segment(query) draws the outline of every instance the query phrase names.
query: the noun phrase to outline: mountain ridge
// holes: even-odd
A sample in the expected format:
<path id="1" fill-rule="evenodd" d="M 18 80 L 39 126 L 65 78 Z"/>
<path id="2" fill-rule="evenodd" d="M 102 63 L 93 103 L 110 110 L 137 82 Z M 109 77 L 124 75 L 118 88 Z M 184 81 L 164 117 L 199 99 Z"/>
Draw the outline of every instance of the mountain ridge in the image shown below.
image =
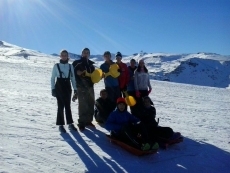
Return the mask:
<path id="1" fill-rule="evenodd" d="M 137 62 L 141 59 L 144 60 L 147 68 L 148 68 L 151 79 L 165 81 L 197 85 L 215 87 L 226 88 L 230 86 L 230 56 L 226 55 L 221 55 L 214 53 L 208 53 L 202 52 L 187 54 L 154 53 L 140 52 L 128 56 L 124 54 L 122 61 L 128 65 L 130 60 L 134 58 Z M 54 54 L 50 55 L 42 53 L 39 51 L 32 50 L 24 48 L 4 42 L 5 41 L 0 41 L 0 56 L 4 56 L 7 58 L 17 57 L 19 58 L 21 57 L 28 60 L 35 58 L 37 63 L 41 57 L 51 58 L 56 61 L 60 55 Z M 94 61 L 97 68 L 102 64 L 104 60 L 103 55 L 91 55 L 90 59 Z M 80 55 L 72 53 L 69 53 L 69 56 L 72 62 L 73 61 L 80 58 Z M 112 60 L 115 60 L 115 54 L 112 54 Z"/>

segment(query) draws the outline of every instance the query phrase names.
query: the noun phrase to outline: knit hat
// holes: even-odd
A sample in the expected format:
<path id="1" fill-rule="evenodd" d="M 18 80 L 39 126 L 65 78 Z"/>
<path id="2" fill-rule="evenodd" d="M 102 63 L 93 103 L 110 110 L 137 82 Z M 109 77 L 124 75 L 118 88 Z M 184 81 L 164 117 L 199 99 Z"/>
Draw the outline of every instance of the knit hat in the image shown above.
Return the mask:
<path id="1" fill-rule="evenodd" d="M 117 99 L 117 104 L 121 103 L 125 103 L 126 105 L 126 102 L 124 98 L 120 97 Z"/>
<path id="2" fill-rule="evenodd" d="M 122 59 L 122 54 L 119 52 L 117 52 L 115 56 L 116 57 L 121 57 Z"/>

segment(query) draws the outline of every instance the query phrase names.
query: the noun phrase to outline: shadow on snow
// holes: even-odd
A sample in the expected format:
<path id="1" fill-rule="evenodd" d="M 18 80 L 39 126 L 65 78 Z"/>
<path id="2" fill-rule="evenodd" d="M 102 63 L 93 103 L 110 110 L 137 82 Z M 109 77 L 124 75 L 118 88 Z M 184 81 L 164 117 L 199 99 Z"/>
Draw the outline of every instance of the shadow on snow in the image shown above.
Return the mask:
<path id="1" fill-rule="evenodd" d="M 135 173 L 142 172 L 149 173 L 156 172 L 210 172 L 214 173 L 221 172 L 225 172 L 229 171 L 230 167 L 230 153 L 227 152 L 213 145 L 200 141 L 195 141 L 188 138 L 184 138 L 184 142 L 171 146 L 167 150 L 159 149 L 158 154 L 148 155 L 139 157 L 131 154 L 126 151 L 118 146 L 110 142 L 106 137 L 104 133 L 97 129 L 86 129 L 83 133 L 79 133 L 73 132 L 71 136 L 68 134 L 60 134 L 63 138 L 76 152 L 82 161 L 85 165 L 89 172 L 137 172 Z M 94 149 L 95 147 L 91 148 L 89 144 L 95 145 L 99 147 L 99 151 Z M 88 138 L 86 141 L 82 138 Z M 88 144 L 87 142 L 89 138 L 90 142 Z M 102 156 L 99 154 L 103 153 Z M 77 145 L 76 140 L 78 143 Z"/>

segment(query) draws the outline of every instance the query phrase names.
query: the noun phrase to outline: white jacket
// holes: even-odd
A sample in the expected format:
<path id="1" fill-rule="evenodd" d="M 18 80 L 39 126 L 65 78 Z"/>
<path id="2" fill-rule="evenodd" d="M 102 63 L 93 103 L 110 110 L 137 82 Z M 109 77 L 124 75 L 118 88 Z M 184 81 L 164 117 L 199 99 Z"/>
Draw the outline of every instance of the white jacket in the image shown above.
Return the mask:
<path id="1" fill-rule="evenodd" d="M 143 72 L 139 72 L 136 70 L 134 74 L 134 83 L 135 89 L 136 91 L 141 90 L 147 90 L 149 89 L 147 88 L 152 89 L 150 82 L 149 75 L 148 73 Z"/>
<path id="2" fill-rule="evenodd" d="M 72 84 L 72 88 L 73 86 L 74 90 L 77 90 L 76 85 L 76 83 L 74 71 L 72 64 L 66 63 L 67 64 L 58 63 L 60 68 L 60 70 L 62 73 L 62 78 L 68 78 L 69 73 L 69 69 L 71 66 L 71 70 L 70 79 Z M 60 74 L 58 69 L 57 64 L 55 64 L 52 71 L 51 82 L 51 89 L 55 89 L 55 86 L 56 78 L 60 78 Z"/>

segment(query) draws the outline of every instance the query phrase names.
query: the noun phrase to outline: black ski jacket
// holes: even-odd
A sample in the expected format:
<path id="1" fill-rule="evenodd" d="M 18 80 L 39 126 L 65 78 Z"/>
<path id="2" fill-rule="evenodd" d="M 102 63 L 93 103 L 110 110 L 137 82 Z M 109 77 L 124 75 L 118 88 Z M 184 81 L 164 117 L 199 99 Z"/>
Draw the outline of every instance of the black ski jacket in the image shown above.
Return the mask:
<path id="1" fill-rule="evenodd" d="M 81 57 L 81 59 L 79 60 L 75 60 L 72 65 L 73 65 L 74 69 L 75 76 L 77 85 L 77 88 L 86 88 L 93 87 L 93 82 L 92 82 L 90 77 L 87 77 L 83 75 L 81 76 L 77 75 L 77 71 L 79 70 L 81 71 L 85 71 L 85 69 L 88 73 L 92 73 L 95 69 L 94 65 L 93 67 L 94 62 L 88 59 Z"/>

